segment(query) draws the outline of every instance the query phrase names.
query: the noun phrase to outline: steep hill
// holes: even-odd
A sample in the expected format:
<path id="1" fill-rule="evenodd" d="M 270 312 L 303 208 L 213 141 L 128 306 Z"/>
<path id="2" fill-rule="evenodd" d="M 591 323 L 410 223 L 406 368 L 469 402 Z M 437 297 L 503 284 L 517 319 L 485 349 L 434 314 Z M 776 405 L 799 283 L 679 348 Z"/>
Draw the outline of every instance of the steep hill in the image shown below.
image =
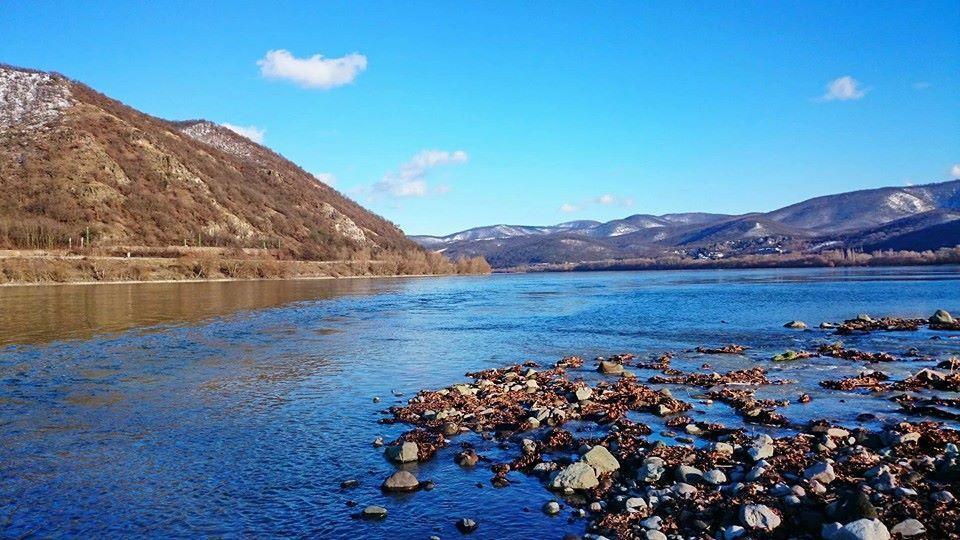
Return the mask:
<path id="1" fill-rule="evenodd" d="M 58 74 L 0 66 L 0 247 L 49 249 L 79 242 L 81 236 L 95 246 L 231 246 L 252 248 L 269 247 L 294 258 L 318 260 L 342 259 L 358 254 L 413 253 L 422 250 L 391 223 L 368 211 L 276 153 L 217 124 L 201 120 L 173 122 L 149 116 Z"/>

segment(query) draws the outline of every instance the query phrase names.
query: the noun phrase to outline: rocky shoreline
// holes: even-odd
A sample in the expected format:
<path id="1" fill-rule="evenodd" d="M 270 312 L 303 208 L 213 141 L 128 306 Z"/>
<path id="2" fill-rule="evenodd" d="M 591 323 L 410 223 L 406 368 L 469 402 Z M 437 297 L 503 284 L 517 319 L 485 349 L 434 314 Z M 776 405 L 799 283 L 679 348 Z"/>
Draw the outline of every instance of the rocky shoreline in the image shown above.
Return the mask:
<path id="1" fill-rule="evenodd" d="M 572 519 L 586 519 L 586 538 L 661 539 L 809 538 L 879 540 L 891 538 L 960 538 L 960 432 L 957 425 L 905 418 L 912 415 L 960 420 L 960 398 L 931 395 L 930 391 L 960 393 L 960 360 L 952 358 L 898 380 L 878 371 L 865 371 L 856 377 L 820 382 L 827 390 L 901 393 L 891 397 L 905 417 L 876 429 L 843 426 L 826 419 L 797 424 L 777 410 L 791 401 L 756 398 L 756 388 L 794 383 L 769 377 L 763 366 L 717 373 L 706 364 L 696 373 L 671 368 L 671 353 L 640 363 L 630 354 L 596 359 L 595 368 L 602 379 L 592 386 L 576 374 L 584 368 L 583 358 L 567 357 L 546 368 L 531 362 L 467 374 L 473 381 L 420 392 L 405 404 L 389 408 L 381 422 L 407 424 L 413 428 L 385 446 L 385 458 L 398 464 L 434 460 L 446 446 L 459 445 L 452 458 L 462 467 L 489 467 L 494 487 L 508 488 L 516 474 L 536 477 L 558 497 L 541 508 L 550 516 L 568 510 Z M 820 325 L 842 336 L 857 332 L 914 331 L 921 327 L 947 332 L 960 330 L 960 323 L 942 310 L 927 319 L 871 318 L 865 315 L 839 323 Z M 895 360 L 889 353 L 856 351 L 837 344 L 775 356 L 777 362 L 821 355 L 870 365 Z M 711 405 L 715 400 L 731 406 L 743 421 L 743 427 L 696 420 L 689 415 L 695 407 Z M 683 432 L 675 446 L 649 439 L 652 428 L 629 417 L 635 412 L 660 416 L 669 429 Z M 457 436 L 470 432 L 495 441 L 513 457 L 509 460 L 487 460 L 470 442 L 457 442 Z M 435 487 L 401 468 L 382 483 L 384 492 L 408 492 Z M 697 388 L 697 404 L 677 398 L 666 388 L 652 388 L 651 383 Z M 776 437 L 753 433 L 749 425 L 789 428 L 791 435 Z M 704 354 L 743 354 L 747 346 L 699 347 Z M 465 535 L 483 526 L 472 518 L 457 520 L 457 529 Z M 385 519 L 387 509 L 370 505 L 356 517 Z M 629 369 L 652 369 L 662 372 L 642 383 Z M 573 425 L 594 425 L 589 436 L 577 436 Z M 809 403 L 811 395 L 797 392 L 796 403 Z M 801 321 L 792 321 L 787 328 L 806 329 Z"/>

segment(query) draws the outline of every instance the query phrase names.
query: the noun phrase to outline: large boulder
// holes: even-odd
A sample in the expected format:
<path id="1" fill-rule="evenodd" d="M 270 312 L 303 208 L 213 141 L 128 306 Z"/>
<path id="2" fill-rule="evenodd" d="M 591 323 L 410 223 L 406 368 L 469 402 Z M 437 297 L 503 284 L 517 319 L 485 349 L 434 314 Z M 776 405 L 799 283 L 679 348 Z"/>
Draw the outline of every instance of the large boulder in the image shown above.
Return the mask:
<path id="1" fill-rule="evenodd" d="M 740 521 L 747 529 L 757 529 L 767 531 L 771 531 L 779 526 L 782 520 L 779 515 L 766 505 L 758 504 L 746 504 L 741 506 L 739 514 Z"/>
<path id="2" fill-rule="evenodd" d="M 385 453 L 386 457 L 392 461 L 402 463 L 415 462 L 418 458 L 418 445 L 413 442 L 406 441 L 399 445 L 389 446 L 386 448 Z"/>
<path id="3" fill-rule="evenodd" d="M 420 484 L 416 477 L 408 471 L 399 470 L 385 480 L 381 486 L 382 490 L 389 492 L 406 492 L 418 490 Z"/>
<path id="4" fill-rule="evenodd" d="M 619 461 L 609 451 L 606 447 L 600 445 L 596 445 L 583 456 L 582 460 L 595 468 L 597 474 L 616 471 L 620 468 Z"/>
<path id="5" fill-rule="evenodd" d="M 950 313 L 941 309 L 939 309 L 927 320 L 931 323 L 938 324 L 951 324 L 955 322 L 955 320 Z"/>
<path id="6" fill-rule="evenodd" d="M 560 490 L 569 489 L 579 490 L 588 489 L 595 487 L 599 484 L 595 469 L 588 463 L 582 461 L 571 464 L 559 472 L 553 479 L 550 485 L 551 488 Z"/>

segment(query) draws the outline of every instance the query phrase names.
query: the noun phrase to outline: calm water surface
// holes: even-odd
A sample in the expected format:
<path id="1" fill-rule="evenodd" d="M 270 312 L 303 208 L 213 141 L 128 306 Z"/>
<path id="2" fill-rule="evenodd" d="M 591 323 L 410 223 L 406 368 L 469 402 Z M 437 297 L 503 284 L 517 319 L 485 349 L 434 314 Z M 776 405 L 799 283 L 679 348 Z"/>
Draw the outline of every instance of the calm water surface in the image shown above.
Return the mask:
<path id="1" fill-rule="evenodd" d="M 937 307 L 960 312 L 960 268 L 929 268 L 714 271 L 520 275 L 455 278 L 0 288 L 0 537 L 388 537 L 397 538 L 458 537 L 453 521 L 468 516 L 481 523 L 475 538 L 554 538 L 583 530 L 584 522 L 544 516 L 538 508 L 552 497 L 535 479 L 511 475 L 512 487 L 493 489 L 487 467 L 465 472 L 451 462 L 456 443 L 416 470 L 418 477 L 437 481 L 434 491 L 385 497 L 377 486 L 394 469 L 370 443 L 377 435 L 392 440 L 406 428 L 378 424 L 382 409 L 426 387 L 444 386 L 463 379 L 464 372 L 528 360 L 549 363 L 569 354 L 591 357 L 629 351 L 644 355 L 676 350 L 675 367 L 694 371 L 707 361 L 720 371 L 761 364 L 797 384 L 762 389 L 761 396 L 794 398 L 803 390 L 815 395 L 813 403 L 780 410 L 794 422 L 826 417 L 855 427 L 857 414 L 868 410 L 884 418 L 896 417 L 895 407 L 883 397 L 819 391 L 817 381 L 856 373 L 862 365 L 827 358 L 773 366 L 766 359 L 787 348 L 810 347 L 836 338 L 820 330 L 797 332 L 781 328 L 786 320 L 840 320 L 860 313 L 929 316 Z M 845 339 L 850 347 L 901 353 L 914 346 L 932 358 L 883 368 L 899 376 L 960 352 L 959 339 L 930 340 L 934 333 L 924 330 L 914 333 L 882 333 Z M 748 357 L 709 357 L 680 351 L 733 342 L 753 346 Z M 388 519 L 375 523 L 351 520 L 347 500 L 388 507 Z M 702 417 L 737 424 L 729 407 L 698 405 Z M 469 435 L 460 439 L 477 443 L 484 454 L 496 459 L 500 450 Z M 343 493 L 338 484 L 349 477 L 362 480 L 359 488 Z M 637 415 L 657 431 L 662 422 L 653 416 Z M 689 397 L 688 389 L 674 388 L 679 398 Z M 588 363 L 582 375 L 595 379 Z"/>

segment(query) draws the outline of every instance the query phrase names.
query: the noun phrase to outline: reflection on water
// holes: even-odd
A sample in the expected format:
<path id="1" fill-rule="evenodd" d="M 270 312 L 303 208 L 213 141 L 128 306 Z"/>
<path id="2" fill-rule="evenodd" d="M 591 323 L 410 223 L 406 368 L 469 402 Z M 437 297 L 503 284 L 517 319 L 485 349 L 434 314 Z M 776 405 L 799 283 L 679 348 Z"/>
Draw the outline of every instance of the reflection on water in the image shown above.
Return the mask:
<path id="1" fill-rule="evenodd" d="M 131 328 L 168 323 L 184 324 L 238 311 L 271 307 L 298 301 L 323 299 L 349 294 L 368 294 L 389 287 L 393 280 L 347 279 L 325 280 L 292 280 L 85 285 L 33 286 L 0 287 L 0 345 L 45 342 L 60 339 L 87 338 L 96 334 L 121 331 Z"/>
<path id="2" fill-rule="evenodd" d="M 768 358 L 788 348 L 812 348 L 837 337 L 818 330 L 799 332 L 782 328 L 786 320 L 802 319 L 813 325 L 861 313 L 927 316 L 939 307 L 960 312 L 960 270 L 944 268 L 707 271 L 528 275 L 386 280 L 294 281 L 0 288 L 0 354 L 0 537 L 246 537 L 397 538 L 458 537 L 453 520 L 469 516 L 481 522 L 476 538 L 555 538 L 583 531 L 584 521 L 549 517 L 535 510 L 552 497 L 536 479 L 512 474 L 510 488 L 492 489 L 488 467 L 461 470 L 453 461 L 456 443 L 432 461 L 413 467 L 420 478 L 438 482 L 435 490 L 397 497 L 383 495 L 377 486 L 394 469 L 370 443 L 378 435 L 391 441 L 406 427 L 379 424 L 383 409 L 408 398 L 422 388 L 446 386 L 471 371 L 528 360 L 546 364 L 570 353 L 590 357 L 630 351 L 643 356 L 675 351 L 674 368 L 695 372 L 707 361 L 720 371 L 763 365 L 772 377 L 798 382 L 759 390 L 760 397 L 793 399 L 802 391 L 814 395 L 811 406 L 793 404 L 781 412 L 796 423 L 824 417 L 855 427 L 859 412 L 874 412 L 880 420 L 898 418 L 895 405 L 884 396 L 822 391 L 817 382 L 858 373 L 861 363 L 824 358 L 773 365 Z M 883 365 L 895 379 L 960 351 L 960 338 L 923 331 L 844 337 L 849 347 L 900 354 L 915 346 L 924 358 Z M 383 522 L 352 521 L 347 501 L 387 506 L 389 517 Z M 698 345 L 715 346 L 733 342 L 752 347 L 745 356 L 706 357 L 688 351 Z M 740 419 L 727 405 L 698 406 L 690 413 L 734 426 Z M 458 437 L 495 462 L 510 453 L 472 433 Z M 600 378 L 589 363 L 575 375 L 593 382 Z M 660 433 L 664 420 L 645 414 L 636 415 Z M 675 396 L 694 402 L 697 389 L 674 388 Z M 361 480 L 361 487 L 343 492 L 338 484 L 349 477 Z M 636 370 L 643 379 L 656 373 Z"/>

